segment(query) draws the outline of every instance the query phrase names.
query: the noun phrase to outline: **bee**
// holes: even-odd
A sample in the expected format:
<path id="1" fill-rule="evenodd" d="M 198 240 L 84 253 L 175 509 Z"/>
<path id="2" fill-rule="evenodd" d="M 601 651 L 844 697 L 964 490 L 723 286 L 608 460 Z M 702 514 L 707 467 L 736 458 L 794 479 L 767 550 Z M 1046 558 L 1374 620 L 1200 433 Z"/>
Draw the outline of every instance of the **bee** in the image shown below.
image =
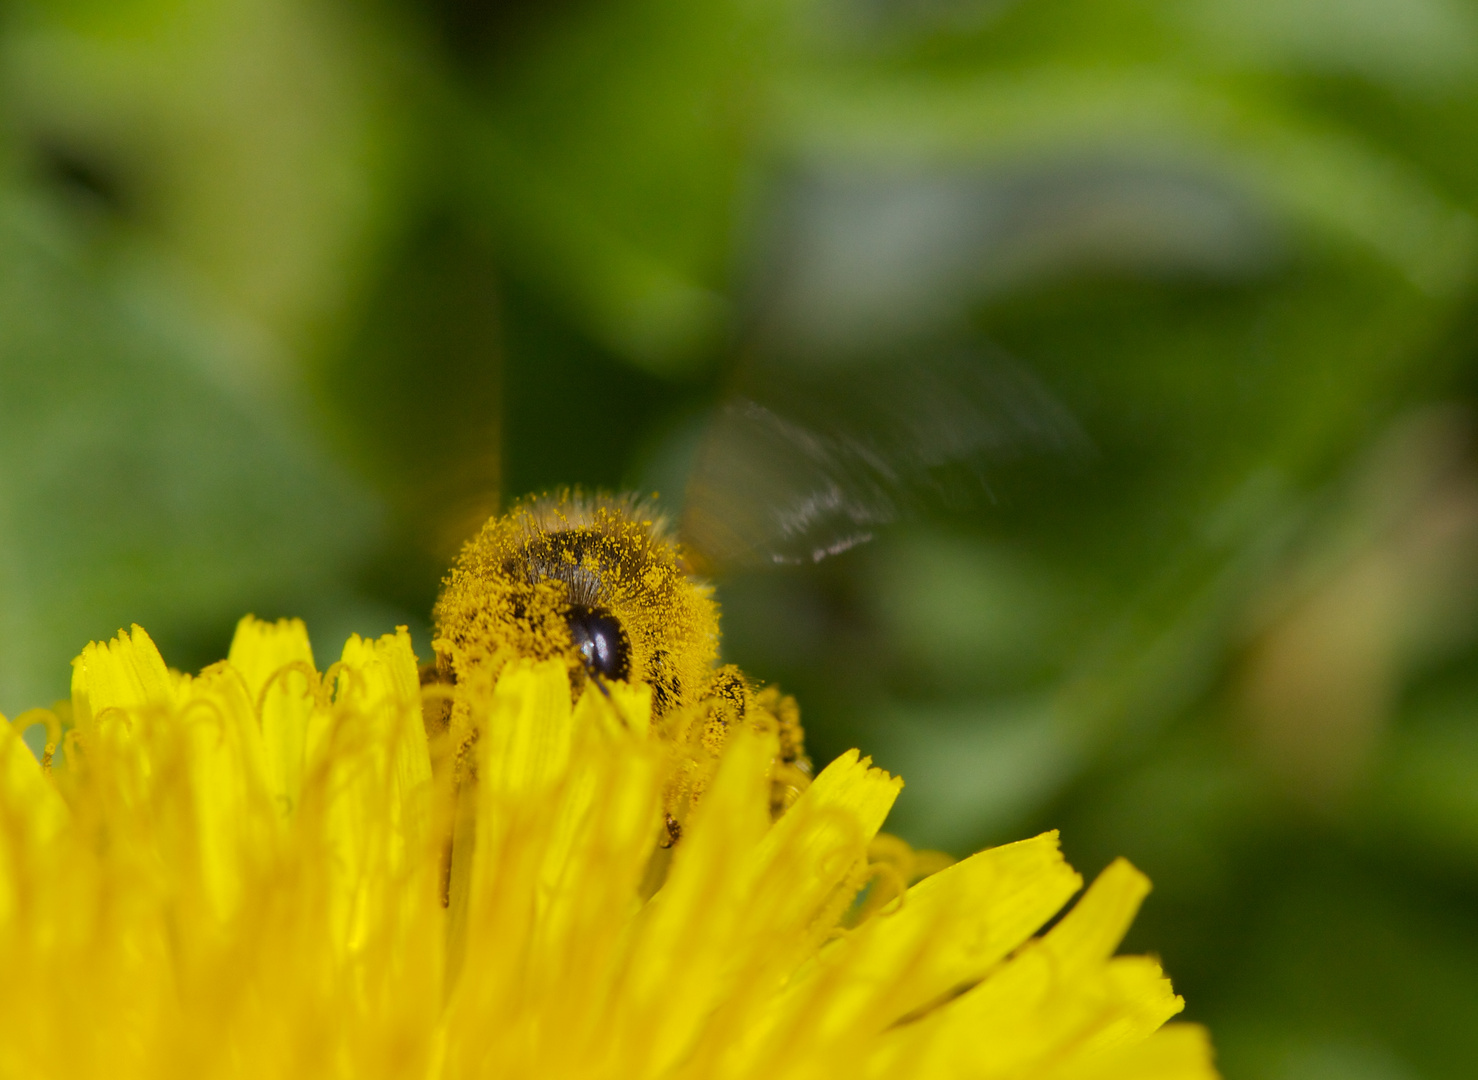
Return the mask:
<path id="1" fill-rule="evenodd" d="M 661 737 L 690 749 L 693 760 L 666 806 L 664 847 L 677 842 L 688 809 L 697 799 L 732 729 L 743 723 L 776 733 L 779 751 L 772 767 L 772 814 L 782 814 L 809 782 L 811 770 L 795 700 L 773 688 L 759 688 L 733 664 L 719 664 L 718 610 L 710 586 L 692 572 L 677 541 L 653 506 L 633 496 L 588 495 L 567 490 L 521 501 L 490 521 L 466 544 L 447 577 L 434 611 L 437 660 L 422 680 L 450 685 L 489 684 L 512 658 L 563 661 L 574 696 L 612 681 L 642 682 L 652 689 L 652 725 Z M 455 696 L 440 703 L 427 725 L 439 732 L 453 725 Z"/>
<path id="2" fill-rule="evenodd" d="M 950 484 L 981 485 L 982 463 L 1035 444 L 1061 444 L 1072 431 L 1071 421 L 1029 375 L 996 359 L 970 356 L 852 370 L 840 385 L 829 373 L 768 373 L 761 383 L 770 390 L 789 384 L 789 397 L 737 392 L 717 411 L 693 466 L 679 530 L 674 531 L 651 503 L 632 496 L 591 495 L 568 490 L 522 500 L 486 523 L 457 556 L 434 609 L 435 659 L 422 680 L 454 689 L 427 709 L 427 726 L 434 734 L 459 728 L 456 686 L 489 685 L 513 658 L 562 661 L 573 695 L 617 681 L 641 682 L 651 689 L 653 731 L 690 754 L 691 764 L 667 799 L 663 847 L 677 843 L 689 808 L 698 800 L 728 737 L 741 724 L 774 732 L 779 749 L 772 766 L 771 814 L 780 816 L 809 783 L 811 772 L 796 701 L 719 661 L 719 612 L 705 575 L 731 567 L 815 562 L 870 540 L 874 530 L 906 514 L 922 491 L 948 495 Z"/>

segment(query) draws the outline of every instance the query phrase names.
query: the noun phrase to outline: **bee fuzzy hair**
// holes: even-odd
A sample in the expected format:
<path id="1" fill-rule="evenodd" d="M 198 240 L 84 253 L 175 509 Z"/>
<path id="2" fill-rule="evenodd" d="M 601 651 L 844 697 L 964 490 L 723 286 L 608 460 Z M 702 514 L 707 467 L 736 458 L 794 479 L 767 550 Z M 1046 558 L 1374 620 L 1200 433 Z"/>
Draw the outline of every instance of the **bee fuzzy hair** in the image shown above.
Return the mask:
<path id="1" fill-rule="evenodd" d="M 614 494 L 602 491 L 588 492 L 578 487 L 562 488 L 518 499 L 505 510 L 503 517 L 521 520 L 525 540 L 543 533 L 587 528 L 602 532 L 612 532 L 615 522 L 623 520 L 641 523 L 655 542 L 671 544 L 675 541 L 669 519 L 658 509 L 655 497 L 630 493 Z"/>

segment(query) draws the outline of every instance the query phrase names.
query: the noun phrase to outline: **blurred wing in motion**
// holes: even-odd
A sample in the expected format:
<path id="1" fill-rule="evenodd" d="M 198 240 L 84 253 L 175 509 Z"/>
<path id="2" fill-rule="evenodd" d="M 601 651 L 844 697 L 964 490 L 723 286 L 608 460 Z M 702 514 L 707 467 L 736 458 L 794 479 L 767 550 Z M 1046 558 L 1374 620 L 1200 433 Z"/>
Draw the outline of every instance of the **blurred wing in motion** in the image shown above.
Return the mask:
<path id="1" fill-rule="evenodd" d="M 769 367 L 753 372 L 722 406 L 703 437 L 685 495 L 682 528 L 683 544 L 700 571 L 815 562 L 870 540 L 876 529 L 926 504 L 966 505 L 990 494 L 989 478 L 992 467 L 1027 456 L 1083 454 L 1089 442 L 1067 410 L 1025 369 L 1001 355 L 976 348 L 912 360 L 791 368 Z"/>

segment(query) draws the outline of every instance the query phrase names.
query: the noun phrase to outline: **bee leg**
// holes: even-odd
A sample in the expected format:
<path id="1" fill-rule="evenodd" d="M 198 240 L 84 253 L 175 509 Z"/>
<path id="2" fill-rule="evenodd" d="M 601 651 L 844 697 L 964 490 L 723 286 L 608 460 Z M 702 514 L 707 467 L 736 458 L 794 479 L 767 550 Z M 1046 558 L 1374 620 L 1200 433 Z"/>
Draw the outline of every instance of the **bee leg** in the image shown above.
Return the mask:
<path id="1" fill-rule="evenodd" d="M 811 781 L 811 764 L 804 749 L 804 733 L 796 700 L 773 686 L 756 690 L 736 666 L 728 665 L 716 670 L 704 696 L 706 719 L 701 730 L 701 743 L 704 750 L 715 759 L 719 755 L 736 725 L 746 724 L 755 730 L 777 736 L 778 751 L 772 765 L 771 814 L 776 819 L 791 806 Z"/>
<path id="2" fill-rule="evenodd" d="M 419 683 L 421 688 L 422 716 L 428 739 L 432 741 L 446 734 L 449 728 L 453 701 L 452 691 L 456 684 L 456 676 L 449 662 L 443 658 L 438 658 L 419 667 Z"/>
<path id="3" fill-rule="evenodd" d="M 439 861 L 440 893 L 443 906 L 449 906 L 452 887 L 453 844 L 457 821 L 460 789 L 471 781 L 471 737 L 462 739 L 460 745 L 455 745 L 451 730 L 454 709 L 456 677 L 449 660 L 441 656 L 419 668 L 422 714 L 431 760 L 433 780 L 443 832 Z"/>
<path id="4" fill-rule="evenodd" d="M 751 709 L 752 723 L 775 732 L 778 739 L 778 752 L 772 767 L 771 814 L 776 820 L 795 802 L 809 785 L 813 775 L 811 762 L 806 753 L 798 703 L 792 695 L 784 694 L 776 686 L 767 686 L 754 695 Z"/>
<path id="5" fill-rule="evenodd" d="M 716 760 L 728 741 L 729 732 L 748 718 L 752 708 L 753 694 L 747 679 L 736 665 L 725 665 L 715 672 L 702 698 L 705 716 L 700 737 L 702 748 Z"/>

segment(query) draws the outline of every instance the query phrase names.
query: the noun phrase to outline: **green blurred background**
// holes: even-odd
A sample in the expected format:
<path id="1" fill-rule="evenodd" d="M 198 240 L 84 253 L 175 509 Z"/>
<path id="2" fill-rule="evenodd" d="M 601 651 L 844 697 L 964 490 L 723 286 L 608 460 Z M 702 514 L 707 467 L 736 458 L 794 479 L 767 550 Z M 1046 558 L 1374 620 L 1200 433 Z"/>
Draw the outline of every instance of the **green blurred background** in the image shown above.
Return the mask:
<path id="1" fill-rule="evenodd" d="M 817 759 L 859 744 L 910 782 L 890 826 L 914 842 L 960 852 L 1055 826 L 1085 872 L 1128 854 L 1158 885 L 1129 944 L 1162 953 L 1195 1019 L 1211 1024 L 1229 1080 L 1432 1080 L 1478 1076 L 1478 2 L 1463 0 L 9 0 L 0 13 L 0 708 L 14 712 L 61 696 L 80 645 L 137 620 L 181 669 L 219 658 L 240 613 L 304 615 L 325 658 L 346 635 L 409 623 L 427 653 L 426 617 L 449 554 L 500 498 L 563 483 L 657 488 L 675 503 L 695 436 L 744 355 L 906 358 L 964 340 L 992 342 L 1032 369 L 1080 422 L 1095 451 L 1079 462 L 1015 466 L 982 509 L 925 515 L 817 568 L 722 580 L 729 658 L 799 694 Z"/>

